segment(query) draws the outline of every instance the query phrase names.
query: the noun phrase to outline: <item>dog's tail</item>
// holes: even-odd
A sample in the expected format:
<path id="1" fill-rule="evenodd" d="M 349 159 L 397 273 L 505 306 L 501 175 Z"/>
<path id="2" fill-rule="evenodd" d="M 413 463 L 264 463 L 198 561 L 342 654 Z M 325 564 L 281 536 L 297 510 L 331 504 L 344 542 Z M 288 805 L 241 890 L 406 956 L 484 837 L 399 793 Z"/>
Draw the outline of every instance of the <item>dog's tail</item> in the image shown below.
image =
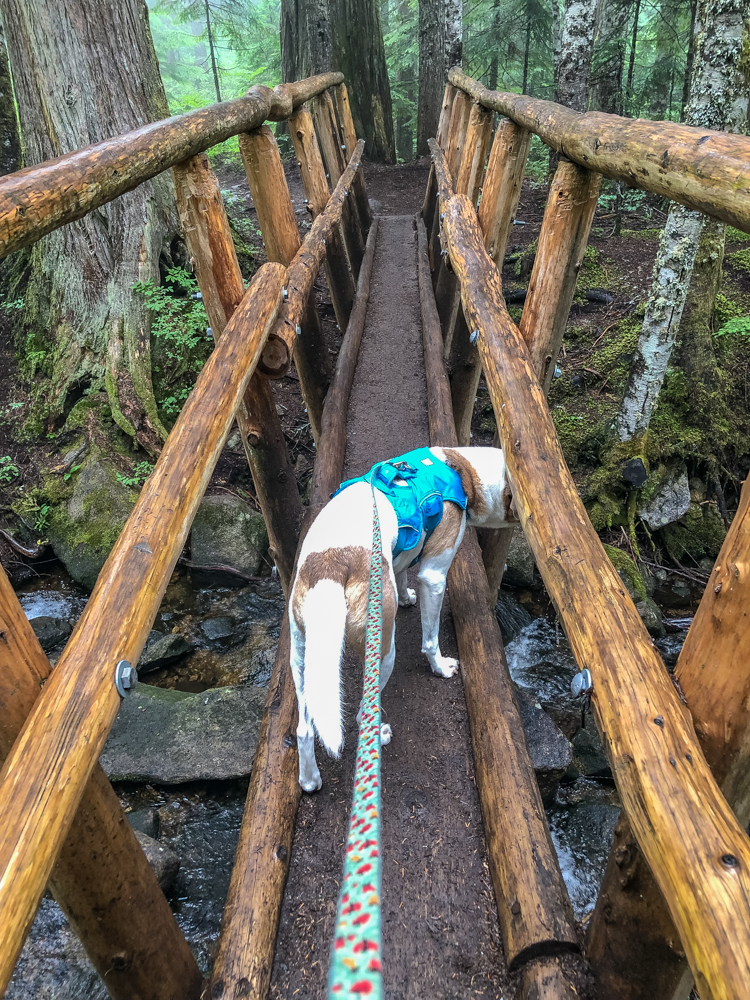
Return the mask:
<path id="1" fill-rule="evenodd" d="M 338 757 L 343 745 L 342 700 L 341 695 L 341 661 L 345 640 L 347 609 L 344 586 L 326 578 L 317 582 L 306 595 L 302 611 L 305 633 L 304 686 L 305 702 L 316 730 L 323 744 L 332 756 Z"/>

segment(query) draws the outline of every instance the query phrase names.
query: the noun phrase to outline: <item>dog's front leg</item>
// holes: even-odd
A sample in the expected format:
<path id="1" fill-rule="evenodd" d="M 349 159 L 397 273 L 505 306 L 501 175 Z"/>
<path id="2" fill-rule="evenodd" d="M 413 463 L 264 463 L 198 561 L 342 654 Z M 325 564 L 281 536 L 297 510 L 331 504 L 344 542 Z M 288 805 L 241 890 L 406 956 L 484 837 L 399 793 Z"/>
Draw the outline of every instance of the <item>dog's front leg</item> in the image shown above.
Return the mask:
<path id="1" fill-rule="evenodd" d="M 422 566 L 418 575 L 422 626 L 422 651 L 427 656 L 432 672 L 443 677 L 451 677 L 457 673 L 459 666 L 457 659 L 441 656 L 438 636 L 441 610 L 446 586 L 446 575 L 454 553 L 452 549 L 449 553 L 442 553 L 440 559 L 426 561 Z"/>
<path id="2" fill-rule="evenodd" d="M 396 574 L 396 581 L 398 597 L 398 603 L 400 607 L 413 606 L 417 599 L 415 591 L 407 586 L 407 568 Z"/>
<path id="3" fill-rule="evenodd" d="M 299 783 L 303 790 L 309 793 L 321 789 L 322 780 L 315 756 L 315 738 L 313 725 L 309 715 L 304 695 L 304 655 L 305 637 L 292 619 L 290 623 L 291 640 L 290 661 L 298 702 L 298 715 L 297 738 L 299 765 Z"/>

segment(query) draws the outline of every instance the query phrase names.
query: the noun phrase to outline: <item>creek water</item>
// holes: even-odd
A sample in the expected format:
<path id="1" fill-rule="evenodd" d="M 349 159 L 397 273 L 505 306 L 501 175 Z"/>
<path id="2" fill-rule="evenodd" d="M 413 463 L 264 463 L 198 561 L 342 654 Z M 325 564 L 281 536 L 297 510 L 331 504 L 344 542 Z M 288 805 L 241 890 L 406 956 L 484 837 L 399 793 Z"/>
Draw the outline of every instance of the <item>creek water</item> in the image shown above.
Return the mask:
<path id="1" fill-rule="evenodd" d="M 620 806 L 593 722 L 581 717 L 581 707 L 570 695 L 570 682 L 577 669 L 561 628 L 545 616 L 531 618 L 516 604 L 512 592 L 502 592 L 507 617 L 515 623 L 506 651 L 513 680 L 549 714 L 573 745 L 573 761 L 547 811 L 551 833 L 576 917 L 584 920 L 594 907 Z M 119 783 L 115 787 L 133 826 L 174 852 L 181 866 L 166 895 L 203 971 L 208 973 L 215 955 L 223 906 L 230 878 L 247 786 L 247 778 L 172 785 Z M 184 572 L 174 575 L 154 625 L 150 644 L 176 634 L 187 640 L 188 650 L 172 663 L 160 664 L 140 677 L 144 683 L 193 694 L 224 685 L 267 685 L 284 606 L 280 587 L 270 579 L 240 589 L 196 584 Z M 48 895 L 43 901 L 6 995 L 7 1000 L 102 1000 L 107 996 L 76 938 L 53 900 Z M 86 606 L 87 594 L 61 572 L 19 588 L 19 601 L 55 662 L 71 629 Z M 668 664 L 675 661 L 690 619 L 684 616 L 664 640 L 658 640 Z"/>

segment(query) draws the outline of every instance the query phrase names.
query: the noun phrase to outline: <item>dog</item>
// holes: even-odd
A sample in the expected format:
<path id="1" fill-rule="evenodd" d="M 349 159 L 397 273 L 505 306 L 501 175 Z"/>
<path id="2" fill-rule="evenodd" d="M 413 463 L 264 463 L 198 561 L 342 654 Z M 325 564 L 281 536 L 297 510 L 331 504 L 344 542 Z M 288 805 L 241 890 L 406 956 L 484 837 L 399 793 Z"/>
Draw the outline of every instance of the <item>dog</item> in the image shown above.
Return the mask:
<path id="1" fill-rule="evenodd" d="M 499 528 L 516 522 L 502 450 L 491 447 L 422 448 L 374 467 L 367 476 L 344 483 L 315 519 L 302 544 L 290 597 L 291 664 L 299 708 L 297 735 L 300 785 L 306 793 L 319 790 L 322 782 L 315 755 L 315 732 L 331 756 L 338 757 L 343 745 L 341 663 L 345 640 L 363 660 L 373 531 L 373 496 L 380 521 L 383 556 L 383 620 L 380 677 L 381 692 L 391 675 L 395 658 L 395 621 L 397 606 L 414 606 L 418 595 L 407 586 L 407 568 L 418 562 L 418 585 L 422 626 L 422 649 L 434 674 L 448 679 L 458 672 L 458 661 L 440 653 L 438 630 L 448 570 L 461 543 L 467 523 L 477 527 Z M 388 724 L 381 726 L 381 743 L 388 744 L 392 734 Z"/>

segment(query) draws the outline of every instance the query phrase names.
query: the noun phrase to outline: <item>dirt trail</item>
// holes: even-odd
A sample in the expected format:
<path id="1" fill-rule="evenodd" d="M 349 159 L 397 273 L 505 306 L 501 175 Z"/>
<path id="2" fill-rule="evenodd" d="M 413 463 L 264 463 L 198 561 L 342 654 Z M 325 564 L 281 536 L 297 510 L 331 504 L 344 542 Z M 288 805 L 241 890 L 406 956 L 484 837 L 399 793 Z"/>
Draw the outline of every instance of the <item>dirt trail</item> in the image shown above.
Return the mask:
<path id="1" fill-rule="evenodd" d="M 384 718 L 393 726 L 394 738 L 383 754 L 383 911 L 386 1000 L 497 998 L 509 995 L 487 863 L 461 678 L 445 680 L 432 676 L 422 653 L 419 611 L 417 607 L 398 610 L 395 670 L 383 698 Z M 375 462 L 429 443 L 416 266 L 416 243 L 413 216 L 381 217 L 365 332 L 350 405 L 345 477 L 365 472 Z M 318 753 L 324 789 L 301 800 L 273 973 L 273 998 L 323 999 L 347 826 L 357 734 L 355 715 L 361 693 L 361 667 L 348 654 L 345 661 L 346 747 L 339 762 Z M 445 653 L 458 654 L 448 613 L 440 635 Z"/>

